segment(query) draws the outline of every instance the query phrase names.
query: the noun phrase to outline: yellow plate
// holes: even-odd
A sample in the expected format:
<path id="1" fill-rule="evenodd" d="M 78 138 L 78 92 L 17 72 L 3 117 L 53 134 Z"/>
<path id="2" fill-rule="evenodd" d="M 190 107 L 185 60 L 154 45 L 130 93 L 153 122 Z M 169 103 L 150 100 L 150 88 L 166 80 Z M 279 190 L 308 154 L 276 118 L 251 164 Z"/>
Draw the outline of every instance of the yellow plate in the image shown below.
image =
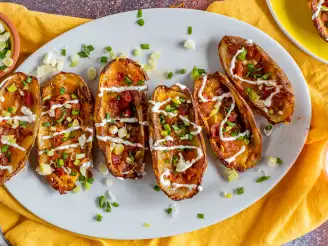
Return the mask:
<path id="1" fill-rule="evenodd" d="M 266 0 L 271 13 L 279 26 L 282 30 L 297 46 L 310 55 L 315 58 L 323 62 L 328 64 L 328 43 L 321 39 L 316 30 L 313 24 L 312 19 L 312 11 L 308 6 L 306 0 Z"/>

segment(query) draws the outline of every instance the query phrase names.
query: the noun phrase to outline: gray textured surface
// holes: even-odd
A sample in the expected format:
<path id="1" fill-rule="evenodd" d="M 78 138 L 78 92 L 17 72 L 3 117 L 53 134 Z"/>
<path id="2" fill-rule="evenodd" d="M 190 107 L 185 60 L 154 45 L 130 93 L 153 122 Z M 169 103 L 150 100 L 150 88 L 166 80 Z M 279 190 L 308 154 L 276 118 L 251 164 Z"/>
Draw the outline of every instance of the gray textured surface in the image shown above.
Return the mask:
<path id="1" fill-rule="evenodd" d="M 141 8 L 150 8 L 167 7 L 170 5 L 185 2 L 185 7 L 189 8 L 206 9 L 208 5 L 215 0 L 187 0 L 183 1 L 169 0 L 6 0 L 8 1 L 0 0 L 0 2 L 11 2 L 23 5 L 29 9 L 43 12 L 87 18 L 98 18 L 115 13 L 138 9 Z M 328 221 L 315 230 L 285 245 L 286 246 L 328 246 Z"/>

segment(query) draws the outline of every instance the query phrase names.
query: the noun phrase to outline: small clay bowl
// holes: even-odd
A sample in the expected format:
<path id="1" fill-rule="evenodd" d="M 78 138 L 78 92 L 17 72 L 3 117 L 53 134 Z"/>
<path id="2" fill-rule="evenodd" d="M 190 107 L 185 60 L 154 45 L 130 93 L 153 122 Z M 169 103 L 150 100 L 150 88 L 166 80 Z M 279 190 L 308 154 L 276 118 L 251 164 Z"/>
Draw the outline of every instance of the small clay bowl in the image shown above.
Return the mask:
<path id="1" fill-rule="evenodd" d="M 20 49 L 20 40 L 18 32 L 16 28 L 10 19 L 6 16 L 0 12 L 0 24 L 1 22 L 4 26 L 6 30 L 6 31 L 10 33 L 10 37 L 11 51 L 12 52 L 11 57 L 13 61 L 13 65 L 4 70 L 0 70 L 0 78 L 4 77 L 6 75 L 14 68 L 17 61 L 19 57 Z"/>

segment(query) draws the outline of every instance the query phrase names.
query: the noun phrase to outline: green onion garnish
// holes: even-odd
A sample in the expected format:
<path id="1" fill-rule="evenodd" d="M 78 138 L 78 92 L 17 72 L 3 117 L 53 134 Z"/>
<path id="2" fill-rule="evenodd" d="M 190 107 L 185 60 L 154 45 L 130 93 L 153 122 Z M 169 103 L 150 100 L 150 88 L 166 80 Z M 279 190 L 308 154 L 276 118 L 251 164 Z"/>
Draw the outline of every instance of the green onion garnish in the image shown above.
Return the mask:
<path id="1" fill-rule="evenodd" d="M 244 187 L 240 187 L 236 189 L 235 192 L 239 195 L 243 194 L 244 192 Z"/>
<path id="2" fill-rule="evenodd" d="M 143 26 L 145 23 L 143 19 L 140 19 L 136 22 L 140 25 L 138 26 Z"/>
<path id="3" fill-rule="evenodd" d="M 127 85 L 131 85 L 132 84 L 132 80 L 127 76 L 124 77 L 124 81 Z"/>
<path id="4" fill-rule="evenodd" d="M 27 77 L 26 82 L 29 83 L 30 83 L 32 79 L 29 75 L 29 77 Z"/>
<path id="5" fill-rule="evenodd" d="M 61 49 L 61 51 L 60 52 L 62 56 L 66 56 L 66 49 Z"/>
<path id="6" fill-rule="evenodd" d="M 110 52 L 112 51 L 112 47 L 111 46 L 107 46 L 106 48 L 105 46 L 105 50 L 109 52 Z"/>
<path id="7" fill-rule="evenodd" d="M 106 56 L 103 56 L 100 58 L 100 62 L 103 63 L 107 63 L 107 57 Z"/>
<path id="8" fill-rule="evenodd" d="M 63 153 L 62 156 L 62 157 L 65 161 L 68 157 L 68 153 Z"/>
<path id="9" fill-rule="evenodd" d="M 85 181 L 85 176 L 81 175 L 79 177 L 79 181 Z"/>
<path id="10" fill-rule="evenodd" d="M 179 70 L 179 73 L 184 74 L 186 74 L 186 69 L 183 69 Z"/>
<path id="11" fill-rule="evenodd" d="M 74 110 L 73 108 L 72 113 L 72 115 L 77 116 L 75 115 L 79 115 L 80 111 L 81 110 Z"/>
<path id="12" fill-rule="evenodd" d="M 256 180 L 256 183 L 259 183 L 267 180 L 271 177 L 269 176 L 263 176 L 261 177 Z"/>
<path id="13" fill-rule="evenodd" d="M 16 109 L 13 107 L 9 107 L 8 110 L 9 113 L 11 113 Z"/>
<path id="14" fill-rule="evenodd" d="M 19 126 L 24 127 L 26 127 L 27 126 L 27 122 L 21 121 L 19 121 Z"/>
<path id="15" fill-rule="evenodd" d="M 171 214 L 173 209 L 171 208 L 169 208 L 165 211 L 169 214 Z"/>
<path id="16" fill-rule="evenodd" d="M 197 214 L 197 218 L 202 219 L 204 219 L 204 214 L 199 214 L 201 213 Z"/>
<path id="17" fill-rule="evenodd" d="M 140 44 L 141 49 L 150 49 L 150 45 L 148 44 Z"/>
<path id="18" fill-rule="evenodd" d="M 111 204 L 115 207 L 119 207 L 119 204 L 115 202 L 114 202 Z"/>
<path id="19" fill-rule="evenodd" d="M 137 83 L 137 85 L 144 85 L 145 81 L 141 80 L 140 79 Z"/>
<path id="20" fill-rule="evenodd" d="M 238 54 L 237 58 L 240 60 L 244 61 L 246 58 L 247 51 L 244 47 L 242 52 Z"/>
<path id="21" fill-rule="evenodd" d="M 88 178 L 86 182 L 90 184 L 92 184 L 94 182 L 94 178 Z"/>
<path id="22" fill-rule="evenodd" d="M 192 27 L 190 26 L 188 26 L 188 34 L 191 35 L 192 33 Z"/>
<path id="23" fill-rule="evenodd" d="M 281 158 L 277 158 L 277 164 L 280 165 L 283 163 Z"/>
<path id="24" fill-rule="evenodd" d="M 1 149 L 1 153 L 4 153 L 8 150 L 9 146 L 7 145 L 3 146 Z"/>
<path id="25" fill-rule="evenodd" d="M 106 113 L 106 119 L 109 120 L 110 118 L 110 113 Z"/>
<path id="26" fill-rule="evenodd" d="M 64 87 L 60 87 L 60 95 L 63 95 L 65 92 L 65 88 Z"/>
<path id="27" fill-rule="evenodd" d="M 106 201 L 105 210 L 105 212 L 111 212 L 111 206 L 109 201 Z"/>
<path id="28" fill-rule="evenodd" d="M 171 72 L 169 72 L 167 76 L 168 79 L 171 79 L 173 77 L 173 73 Z"/>
<path id="29" fill-rule="evenodd" d="M 160 191 L 160 187 L 156 185 L 155 184 L 154 189 L 155 191 L 159 192 Z"/>
<path id="30" fill-rule="evenodd" d="M 142 9 L 139 9 L 137 12 L 137 18 L 141 18 L 142 16 Z"/>
<path id="31" fill-rule="evenodd" d="M 78 98 L 76 94 L 72 93 L 71 96 L 72 99 L 77 99 Z"/>
<path id="32" fill-rule="evenodd" d="M 205 74 L 206 73 L 205 69 L 198 69 L 198 73 L 201 74 Z"/>
<path id="33" fill-rule="evenodd" d="M 96 220 L 100 222 L 101 221 L 102 221 L 103 216 L 99 214 L 96 215 Z"/>
<path id="34" fill-rule="evenodd" d="M 73 171 L 71 171 L 70 176 L 76 176 L 77 174 L 77 172 Z"/>
<path id="35" fill-rule="evenodd" d="M 103 208 L 105 205 L 106 200 L 104 195 L 100 196 L 98 199 L 98 203 L 100 208 Z"/>

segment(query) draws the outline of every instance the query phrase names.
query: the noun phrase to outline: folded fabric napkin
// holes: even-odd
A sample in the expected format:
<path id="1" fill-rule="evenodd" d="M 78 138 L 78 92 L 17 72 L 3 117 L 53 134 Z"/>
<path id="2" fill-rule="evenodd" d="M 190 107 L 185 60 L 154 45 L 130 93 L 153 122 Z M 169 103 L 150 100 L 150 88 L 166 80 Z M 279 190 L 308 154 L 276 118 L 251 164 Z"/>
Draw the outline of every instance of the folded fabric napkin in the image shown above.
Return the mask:
<path id="1" fill-rule="evenodd" d="M 311 95 L 313 113 L 310 132 L 304 149 L 296 162 L 284 178 L 265 196 L 247 209 L 224 221 L 206 228 L 189 233 L 167 238 L 147 240 L 127 241 L 106 240 L 81 236 L 57 228 L 41 220 L 22 207 L 8 192 L 4 187 L 0 187 L 0 223 L 7 239 L 14 245 L 30 246 L 37 245 L 129 245 L 267 245 L 281 245 L 314 229 L 328 218 L 328 199 L 326 195 L 328 184 L 322 171 L 323 155 L 328 136 L 328 95 L 328 71 L 326 65 L 310 57 L 294 45 L 280 30 L 271 16 L 264 0 L 227 0 L 222 2 L 216 2 L 209 6 L 208 11 L 230 16 L 252 24 L 267 33 L 279 42 L 294 58 L 300 67 L 308 83 Z M 17 27 L 21 38 L 21 55 L 19 63 L 41 46 L 55 37 L 72 28 L 88 21 L 84 19 L 52 15 L 48 14 L 29 11 L 20 5 L 0 3 L 0 11 L 10 17 Z"/>

